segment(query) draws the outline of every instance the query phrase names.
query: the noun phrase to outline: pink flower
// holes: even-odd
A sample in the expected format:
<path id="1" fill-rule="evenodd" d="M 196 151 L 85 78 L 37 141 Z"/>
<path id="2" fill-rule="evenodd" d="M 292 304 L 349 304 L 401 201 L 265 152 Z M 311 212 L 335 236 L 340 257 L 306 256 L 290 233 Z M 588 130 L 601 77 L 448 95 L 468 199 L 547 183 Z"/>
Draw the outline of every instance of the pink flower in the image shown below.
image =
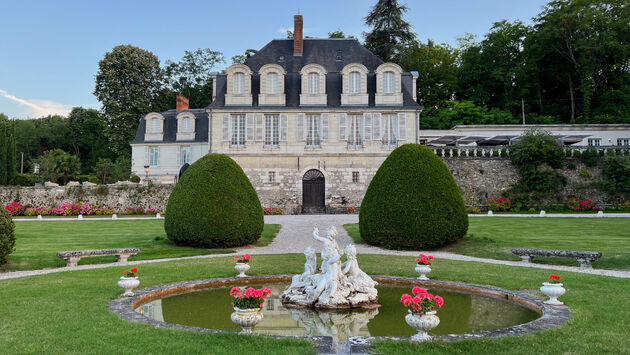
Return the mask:
<path id="1" fill-rule="evenodd" d="M 263 307 L 263 303 L 261 303 L 260 306 L 261 309 Z"/>
<path id="2" fill-rule="evenodd" d="M 434 260 L 434 257 L 433 256 L 429 256 L 427 257 L 431 260 Z"/>
<path id="3" fill-rule="evenodd" d="M 413 303 L 416 304 L 420 303 L 423 300 L 420 297 L 416 296 L 417 297 L 413 297 L 412 300 Z"/>
<path id="4" fill-rule="evenodd" d="M 434 299 L 436 303 L 439 306 L 437 307 L 442 307 L 442 306 L 444 302 L 444 301 L 442 297 L 436 295 L 435 297 L 434 295 Z"/>
<path id="5" fill-rule="evenodd" d="M 255 292 L 255 289 L 251 288 L 247 288 L 245 291 L 245 295 L 246 297 L 250 297 L 254 296 Z"/>
<path id="6" fill-rule="evenodd" d="M 244 258 L 246 259 L 244 260 L 250 260 L 251 258 L 252 257 L 248 254 L 245 254 Z"/>
<path id="7" fill-rule="evenodd" d="M 243 296 L 243 293 L 242 292 L 238 292 L 237 294 L 237 298 L 238 296 L 239 298 Z"/>
<path id="8" fill-rule="evenodd" d="M 270 294 L 272 293 L 270 289 L 268 288 L 264 288 L 263 290 L 266 294 Z"/>
<path id="9" fill-rule="evenodd" d="M 426 293 L 426 289 L 421 288 L 421 287 L 416 286 L 412 288 L 412 294 L 417 295 L 422 293 Z"/>
<path id="10" fill-rule="evenodd" d="M 240 292 L 240 288 L 236 287 L 233 287 L 230 291 L 230 296 L 233 296 L 239 292 Z"/>

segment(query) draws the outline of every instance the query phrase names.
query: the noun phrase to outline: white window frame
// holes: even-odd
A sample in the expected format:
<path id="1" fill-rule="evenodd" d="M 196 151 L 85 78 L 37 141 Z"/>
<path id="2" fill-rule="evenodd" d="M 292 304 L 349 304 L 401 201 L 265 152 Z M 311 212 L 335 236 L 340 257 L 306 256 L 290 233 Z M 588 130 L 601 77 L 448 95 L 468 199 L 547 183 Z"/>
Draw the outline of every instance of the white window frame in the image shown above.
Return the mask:
<path id="1" fill-rule="evenodd" d="M 618 138 L 617 141 L 617 145 L 620 146 L 630 146 L 630 138 Z"/>
<path id="2" fill-rule="evenodd" d="M 348 126 L 348 130 L 347 134 L 348 140 L 348 148 L 362 148 L 364 140 L 364 115 L 360 114 L 347 114 Z"/>
<path id="3" fill-rule="evenodd" d="M 383 114 L 382 117 L 383 126 L 382 135 L 382 143 L 384 147 L 397 147 L 399 138 L 398 115 L 396 114 Z"/>
<path id="4" fill-rule="evenodd" d="M 279 84 L 278 86 L 279 80 L 279 76 L 277 73 L 273 72 L 268 74 L 267 73 L 266 82 L 266 86 L 267 94 L 277 94 L 279 91 Z"/>
<path id="5" fill-rule="evenodd" d="M 149 150 L 149 166 L 154 167 L 159 166 L 159 147 L 150 147 Z"/>
<path id="6" fill-rule="evenodd" d="M 276 114 L 272 114 L 270 115 L 265 115 L 264 118 L 265 122 L 264 139 L 264 147 L 278 147 L 280 140 L 280 115 Z"/>
<path id="7" fill-rule="evenodd" d="M 233 83 L 233 88 L 234 94 L 244 94 L 245 92 L 245 84 L 246 86 L 245 74 L 241 72 L 238 72 L 234 74 Z"/>
<path id="8" fill-rule="evenodd" d="M 384 93 L 388 94 L 395 93 L 395 88 L 396 76 L 394 72 L 390 71 L 385 71 L 383 74 L 383 93 Z"/>
<path id="9" fill-rule="evenodd" d="M 596 147 L 601 145 L 601 138 L 588 138 L 588 146 Z"/>
<path id="10" fill-rule="evenodd" d="M 320 74 L 315 72 L 312 72 L 308 74 L 308 88 L 309 94 L 320 94 Z"/>
<path id="11" fill-rule="evenodd" d="M 181 158 L 180 156 L 181 161 L 181 165 L 187 164 L 185 163 L 191 164 L 191 147 L 189 146 L 182 146 L 181 149 Z"/>
<path id="12" fill-rule="evenodd" d="M 306 115 L 306 123 L 305 127 L 306 133 L 306 147 L 316 148 L 321 147 L 322 135 L 322 126 L 321 117 L 320 113 L 315 115 Z"/>
<path id="13" fill-rule="evenodd" d="M 157 118 L 153 118 L 152 120 L 151 118 L 151 133 L 161 133 L 160 126 L 160 122 L 161 120 Z"/>
<path id="14" fill-rule="evenodd" d="M 246 114 L 236 114 L 230 116 L 231 120 L 231 147 L 244 147 L 246 140 Z"/>
<path id="15" fill-rule="evenodd" d="M 356 94 L 361 93 L 361 78 L 362 74 L 357 71 L 351 71 L 349 74 L 349 92 L 352 94 Z"/>

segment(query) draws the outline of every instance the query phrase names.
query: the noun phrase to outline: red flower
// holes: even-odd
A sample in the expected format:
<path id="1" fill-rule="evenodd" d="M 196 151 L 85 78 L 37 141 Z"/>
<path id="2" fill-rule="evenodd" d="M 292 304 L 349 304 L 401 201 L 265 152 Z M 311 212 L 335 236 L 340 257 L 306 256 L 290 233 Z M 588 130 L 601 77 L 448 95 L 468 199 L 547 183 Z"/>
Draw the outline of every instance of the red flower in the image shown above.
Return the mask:
<path id="1" fill-rule="evenodd" d="M 132 268 L 131 271 L 133 273 L 135 273 L 139 270 L 136 268 Z"/>
<path id="2" fill-rule="evenodd" d="M 240 288 L 236 287 L 233 287 L 230 291 L 230 296 L 233 296 L 239 292 L 240 292 Z"/>
<path id="3" fill-rule="evenodd" d="M 434 257 L 433 256 L 429 256 L 427 257 L 431 260 L 434 260 Z"/>
<path id="4" fill-rule="evenodd" d="M 420 303 L 422 300 L 423 299 L 417 296 L 415 297 L 413 297 L 412 300 L 413 303 L 416 304 Z"/>
<path id="5" fill-rule="evenodd" d="M 260 306 L 261 309 L 263 307 L 263 303 L 261 303 Z"/>
<path id="6" fill-rule="evenodd" d="M 238 292 L 237 294 L 237 298 L 238 296 L 239 298 L 243 296 L 243 293 L 242 292 Z"/>
<path id="7" fill-rule="evenodd" d="M 251 258 L 252 257 L 248 254 L 245 254 L 245 258 L 246 260 L 250 260 Z"/>
<path id="8" fill-rule="evenodd" d="M 434 299 L 436 303 L 439 306 L 437 307 L 442 307 L 442 306 L 444 302 L 443 298 L 439 296 L 434 296 Z"/>
<path id="9" fill-rule="evenodd" d="M 560 280 L 561 278 L 561 277 L 557 275 L 551 274 L 549 277 L 549 279 L 554 280 Z"/>
<path id="10" fill-rule="evenodd" d="M 129 272 L 130 271 L 126 270 L 122 272 L 125 274 L 128 274 Z"/>

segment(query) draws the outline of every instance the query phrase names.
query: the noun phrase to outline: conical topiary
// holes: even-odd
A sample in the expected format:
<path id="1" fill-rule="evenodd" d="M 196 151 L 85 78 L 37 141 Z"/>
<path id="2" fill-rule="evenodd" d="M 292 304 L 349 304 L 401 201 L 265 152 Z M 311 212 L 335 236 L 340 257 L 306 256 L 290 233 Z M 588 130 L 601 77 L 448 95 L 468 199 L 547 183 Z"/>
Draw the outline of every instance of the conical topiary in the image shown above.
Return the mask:
<path id="1" fill-rule="evenodd" d="M 436 248 L 454 242 L 466 234 L 468 227 L 468 219 L 466 209 L 460 192 L 452 175 L 442 160 L 434 154 L 432 150 L 425 146 L 417 144 L 405 144 L 394 150 L 378 169 L 368 188 L 360 208 L 359 223 L 361 237 L 367 243 L 394 249 L 419 249 Z"/>
<path id="2" fill-rule="evenodd" d="M 258 196 L 251 183 L 238 164 L 226 155 L 220 154 L 208 154 L 191 165 L 182 176 L 173 190 L 168 200 L 165 218 L 165 228 L 168 238 L 176 244 L 208 248 L 241 246 L 253 243 L 260 237 L 264 225 L 263 212 Z"/>

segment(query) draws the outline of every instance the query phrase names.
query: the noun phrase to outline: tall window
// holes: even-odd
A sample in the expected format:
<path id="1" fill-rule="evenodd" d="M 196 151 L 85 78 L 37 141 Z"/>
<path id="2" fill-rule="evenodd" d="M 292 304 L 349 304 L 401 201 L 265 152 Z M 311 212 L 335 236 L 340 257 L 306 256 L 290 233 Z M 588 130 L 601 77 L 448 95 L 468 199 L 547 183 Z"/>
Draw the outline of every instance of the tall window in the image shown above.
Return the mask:
<path id="1" fill-rule="evenodd" d="M 306 145 L 313 147 L 319 147 L 321 143 L 320 131 L 321 125 L 321 115 L 307 115 L 306 118 Z"/>
<path id="2" fill-rule="evenodd" d="M 150 154 L 149 165 L 152 166 L 158 166 L 159 164 L 159 147 L 151 147 L 150 150 Z"/>
<path id="3" fill-rule="evenodd" d="M 617 145 L 622 146 L 629 146 L 630 144 L 630 138 L 618 138 L 617 141 Z"/>
<path id="4" fill-rule="evenodd" d="M 397 146 L 398 130 L 398 119 L 397 115 L 393 114 L 383 115 L 383 137 L 382 141 L 384 146 L 394 147 Z"/>
<path id="5" fill-rule="evenodd" d="M 308 76 L 308 85 L 309 93 L 312 94 L 319 94 L 320 92 L 320 81 L 319 74 L 317 73 L 309 73 Z"/>
<path id="6" fill-rule="evenodd" d="M 277 94 L 278 92 L 278 74 L 274 73 L 269 73 L 266 78 L 267 82 L 267 94 Z"/>
<path id="7" fill-rule="evenodd" d="M 395 91 L 395 76 L 394 72 L 388 71 L 383 73 L 383 92 L 386 93 L 394 93 Z"/>
<path id="8" fill-rule="evenodd" d="M 588 146 L 600 146 L 601 144 L 601 139 L 599 138 L 589 138 L 588 141 Z"/>
<path id="9" fill-rule="evenodd" d="M 348 117 L 350 126 L 350 130 L 348 136 L 348 145 L 351 147 L 363 147 L 363 115 L 349 115 Z"/>
<path id="10" fill-rule="evenodd" d="M 241 94 L 245 93 L 245 74 L 241 73 L 237 73 L 235 74 L 234 75 L 234 94 Z"/>
<path id="11" fill-rule="evenodd" d="M 189 146 L 183 146 L 181 152 L 181 165 L 188 164 L 186 163 L 190 164 L 191 162 L 191 147 Z"/>
<path id="12" fill-rule="evenodd" d="M 232 115 L 232 133 L 231 146 L 245 146 L 245 115 Z"/>
<path id="13" fill-rule="evenodd" d="M 160 120 L 156 118 L 155 118 L 151 120 L 152 129 L 152 133 L 160 133 Z"/>
<path id="14" fill-rule="evenodd" d="M 265 115 L 265 137 L 264 144 L 267 146 L 278 146 L 279 144 L 280 127 L 279 126 L 279 115 Z"/>
<path id="15" fill-rule="evenodd" d="M 361 75 L 360 73 L 355 71 L 356 72 L 351 72 L 349 75 L 350 93 L 360 93 L 361 91 Z"/>
<path id="16" fill-rule="evenodd" d="M 191 124 L 190 120 L 192 120 L 188 117 L 184 117 L 183 119 L 182 117 L 182 132 L 190 132 L 191 130 Z"/>

